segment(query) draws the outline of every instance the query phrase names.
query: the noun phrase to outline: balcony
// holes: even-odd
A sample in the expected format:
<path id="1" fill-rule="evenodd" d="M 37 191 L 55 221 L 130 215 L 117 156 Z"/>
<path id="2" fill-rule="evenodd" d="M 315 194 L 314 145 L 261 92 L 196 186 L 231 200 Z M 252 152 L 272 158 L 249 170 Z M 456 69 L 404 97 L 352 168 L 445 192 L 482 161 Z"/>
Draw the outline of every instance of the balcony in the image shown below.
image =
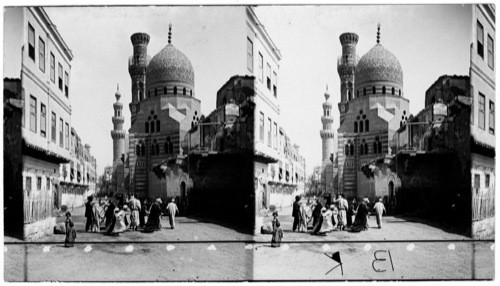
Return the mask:
<path id="1" fill-rule="evenodd" d="M 356 66 L 359 60 L 359 56 L 356 55 L 355 57 L 347 57 L 339 56 L 337 59 L 337 67 L 341 66 L 341 65 L 345 66 L 349 65 Z"/>
<path id="2" fill-rule="evenodd" d="M 128 60 L 128 65 L 129 69 L 131 66 L 142 66 L 146 67 L 149 63 L 151 59 L 151 57 L 149 56 L 137 56 L 139 57 L 130 56 Z"/>

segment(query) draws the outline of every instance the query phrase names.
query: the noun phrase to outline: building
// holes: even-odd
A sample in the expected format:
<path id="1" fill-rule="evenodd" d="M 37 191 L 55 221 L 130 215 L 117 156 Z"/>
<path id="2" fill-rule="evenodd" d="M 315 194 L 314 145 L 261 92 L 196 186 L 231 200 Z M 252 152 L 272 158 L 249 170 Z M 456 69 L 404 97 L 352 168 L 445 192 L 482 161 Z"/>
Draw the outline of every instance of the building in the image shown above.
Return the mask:
<path id="1" fill-rule="evenodd" d="M 347 197 L 354 197 L 369 196 L 371 191 L 365 176 L 361 173 L 361 167 L 367 163 L 390 152 L 388 144 L 396 131 L 408 120 L 409 112 L 409 100 L 403 97 L 403 70 L 397 58 L 389 51 L 380 44 L 380 32 L 377 31 L 377 44 L 358 61 L 355 48 L 359 37 L 353 33 L 345 33 L 340 36 L 343 52 L 337 63 L 341 84 L 341 100 L 339 104 L 340 116 L 340 126 L 338 130 L 338 144 L 336 161 L 338 190 Z M 388 190 L 389 186 L 380 186 Z"/>
<path id="2" fill-rule="evenodd" d="M 23 218 L 24 227 L 20 234 L 24 239 L 35 239 L 43 234 L 55 224 L 55 218 L 51 215 L 56 206 L 55 199 L 60 187 L 59 182 L 59 171 L 60 165 L 71 161 L 70 144 L 71 112 L 70 100 L 71 96 L 70 89 L 71 62 L 73 58 L 71 51 L 44 10 L 39 7 L 18 7 L 7 9 L 5 13 L 5 24 L 15 32 L 4 34 L 5 50 L 14 50 L 19 52 L 4 57 L 6 65 L 19 67 L 18 74 L 13 76 L 20 76 L 19 87 L 16 92 L 22 103 L 21 130 L 22 138 L 22 182 L 15 183 L 23 186 L 20 191 L 23 195 L 22 201 L 16 201 L 15 205 L 21 206 L 19 216 Z M 13 186 L 5 186 L 7 190 L 16 190 Z"/>
<path id="3" fill-rule="evenodd" d="M 494 232 L 495 151 L 495 44 L 495 6 L 491 4 L 478 5 L 472 5 L 472 23 L 470 54 L 470 84 L 472 101 L 471 118 L 470 122 L 471 134 L 472 193 L 473 213 L 472 236 L 477 237 L 487 236 Z"/>
<path id="4" fill-rule="evenodd" d="M 327 87 L 324 95 L 325 97 L 325 101 L 322 106 L 323 108 L 323 114 L 321 118 L 322 126 L 322 131 L 321 129 L 320 134 L 322 141 L 322 168 L 323 176 L 322 174 L 323 181 L 322 183 L 324 191 L 328 191 L 330 193 L 334 193 L 334 188 L 337 189 L 334 185 L 334 156 L 335 158 L 334 149 L 334 134 L 333 123 L 332 104 L 329 100 L 330 94 Z"/>

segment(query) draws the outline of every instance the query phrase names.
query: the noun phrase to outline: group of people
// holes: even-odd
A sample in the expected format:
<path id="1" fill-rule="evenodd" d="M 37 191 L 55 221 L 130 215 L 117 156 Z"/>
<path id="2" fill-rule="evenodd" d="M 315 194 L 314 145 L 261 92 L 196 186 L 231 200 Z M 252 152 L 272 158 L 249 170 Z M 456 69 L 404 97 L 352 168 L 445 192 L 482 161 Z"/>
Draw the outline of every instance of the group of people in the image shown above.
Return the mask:
<path id="1" fill-rule="evenodd" d="M 104 225 L 104 234 L 109 235 L 118 236 L 127 230 L 136 231 L 142 228 L 142 232 L 149 233 L 156 231 L 161 230 L 161 220 L 162 212 L 161 208 L 162 200 L 158 197 L 151 205 L 146 198 L 142 203 L 132 194 L 125 200 L 105 197 L 104 200 L 98 200 L 92 196 L 89 196 L 85 205 L 85 215 L 86 219 L 85 232 L 101 232 L 101 225 Z M 66 234 L 65 246 L 72 247 L 76 237 L 76 233 L 69 210 L 66 214 L 65 228 Z M 167 215 L 169 216 L 170 228 L 175 229 L 175 216 L 180 213 L 173 198 L 166 207 Z"/>
<path id="2" fill-rule="evenodd" d="M 314 202 L 311 207 L 308 207 L 305 201 L 301 202 L 301 197 L 297 195 L 293 206 L 292 215 L 294 219 L 292 230 L 302 232 L 308 232 L 308 224 L 312 219 L 312 234 L 319 235 L 326 235 L 326 233 L 336 230 L 341 231 L 360 232 L 368 229 L 369 205 L 369 199 L 365 198 L 358 204 L 355 198 L 349 204 L 342 194 L 338 194 L 337 198 L 328 203 L 324 207 L 319 199 Z M 382 226 L 382 214 L 386 211 L 381 198 L 373 207 L 375 212 L 378 226 L 380 229 Z"/>

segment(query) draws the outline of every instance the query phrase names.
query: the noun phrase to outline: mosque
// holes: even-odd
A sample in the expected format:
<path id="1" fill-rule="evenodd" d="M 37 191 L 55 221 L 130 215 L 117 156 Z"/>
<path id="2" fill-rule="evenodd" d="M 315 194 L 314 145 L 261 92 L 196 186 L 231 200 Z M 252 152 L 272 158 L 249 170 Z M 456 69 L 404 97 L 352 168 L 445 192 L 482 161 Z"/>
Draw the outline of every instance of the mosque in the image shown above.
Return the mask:
<path id="1" fill-rule="evenodd" d="M 200 100 L 195 97 L 194 70 L 189 58 L 172 45 L 170 24 L 167 45 L 150 59 L 147 49 L 151 37 L 145 33 L 136 33 L 131 36 L 133 48 L 133 55 L 129 58 L 128 67 L 132 85 L 131 91 L 132 101 L 129 105 L 131 113 L 131 126 L 127 133 L 123 129 L 124 118 L 122 112 L 123 105 L 120 101 L 121 96 L 119 90 L 115 95 L 117 100 L 114 106 L 115 113 L 113 118 L 114 128 L 111 132 L 113 140 L 113 164 L 117 184 L 117 191 L 135 193 L 142 198 L 159 196 L 166 193 L 167 185 L 164 178 L 160 179 L 153 173 L 153 167 L 163 162 L 173 159 L 182 154 L 181 144 L 186 134 L 200 118 Z M 175 188 L 169 188 L 169 196 L 180 196 L 181 201 L 190 183 L 189 177 L 180 171 L 174 182 L 170 181 L 169 184 L 176 184 Z"/>
<path id="2" fill-rule="evenodd" d="M 377 33 L 377 40 L 375 46 L 359 59 L 355 52 L 359 37 L 354 33 L 345 33 L 340 36 L 340 40 L 342 47 L 342 55 L 338 58 L 337 67 L 340 79 L 340 101 L 338 105 L 340 113 L 340 125 L 337 131 L 337 139 L 338 145 L 334 168 L 337 172 L 334 180 L 338 185 L 337 192 L 343 193 L 347 198 L 365 196 L 373 197 L 372 194 L 386 194 L 390 197 L 397 182 L 387 179 L 386 185 L 374 184 L 362 174 L 361 167 L 375 159 L 391 153 L 389 142 L 397 130 L 405 123 L 409 116 L 409 100 L 404 97 L 403 84 L 403 71 L 400 63 L 396 56 L 380 44 L 380 24 Z"/>

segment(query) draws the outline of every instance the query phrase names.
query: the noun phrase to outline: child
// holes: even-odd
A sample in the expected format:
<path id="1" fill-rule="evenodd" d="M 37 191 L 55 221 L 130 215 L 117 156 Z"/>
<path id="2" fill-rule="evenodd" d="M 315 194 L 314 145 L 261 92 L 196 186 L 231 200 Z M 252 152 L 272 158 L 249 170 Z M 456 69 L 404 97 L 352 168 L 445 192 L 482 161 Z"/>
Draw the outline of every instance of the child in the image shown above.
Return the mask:
<path id="1" fill-rule="evenodd" d="M 280 229 L 280 225 L 279 221 L 276 221 L 274 230 L 273 231 L 271 245 L 273 247 L 279 247 L 280 245 L 280 243 L 283 237 L 283 232 L 281 228 Z"/>
<path id="2" fill-rule="evenodd" d="M 276 224 L 279 223 L 278 216 L 278 212 L 276 211 L 274 211 L 272 215 L 273 215 L 272 226 L 273 231 L 276 227 Z"/>
<path id="3" fill-rule="evenodd" d="M 76 231 L 73 227 L 74 225 L 71 219 L 70 218 L 68 225 L 68 227 L 66 231 L 65 247 L 73 247 L 76 237 Z"/>
<path id="4" fill-rule="evenodd" d="M 382 202 L 382 198 L 379 198 L 379 201 L 376 203 L 375 203 L 374 207 L 376 215 L 376 218 L 379 230 L 381 227 L 382 229 L 382 216 L 384 212 L 386 212 L 385 208 Z"/>

